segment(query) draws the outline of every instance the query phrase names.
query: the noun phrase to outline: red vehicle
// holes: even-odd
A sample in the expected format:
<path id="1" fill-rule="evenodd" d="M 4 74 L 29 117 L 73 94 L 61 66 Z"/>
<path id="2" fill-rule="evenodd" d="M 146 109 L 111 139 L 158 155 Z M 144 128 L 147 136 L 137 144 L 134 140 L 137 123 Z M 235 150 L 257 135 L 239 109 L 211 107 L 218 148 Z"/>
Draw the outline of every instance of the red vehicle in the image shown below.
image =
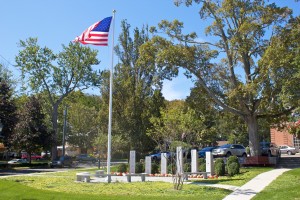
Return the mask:
<path id="1" fill-rule="evenodd" d="M 31 153 L 31 160 L 38 160 L 42 159 L 42 156 L 38 155 L 33 153 L 32 155 Z M 29 157 L 27 153 L 22 153 L 22 154 L 21 158 L 24 159 L 29 159 Z"/>

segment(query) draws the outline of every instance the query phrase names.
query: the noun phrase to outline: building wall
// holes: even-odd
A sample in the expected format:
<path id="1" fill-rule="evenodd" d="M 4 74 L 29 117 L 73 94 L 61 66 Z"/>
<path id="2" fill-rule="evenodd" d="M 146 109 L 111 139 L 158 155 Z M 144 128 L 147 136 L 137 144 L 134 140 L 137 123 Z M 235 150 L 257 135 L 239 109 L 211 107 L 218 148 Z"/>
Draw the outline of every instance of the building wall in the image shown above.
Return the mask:
<path id="1" fill-rule="evenodd" d="M 289 131 L 285 130 L 278 130 L 275 128 L 271 128 L 271 142 L 276 144 L 277 145 L 285 145 L 294 146 L 294 136 L 291 134 L 287 132 Z"/>

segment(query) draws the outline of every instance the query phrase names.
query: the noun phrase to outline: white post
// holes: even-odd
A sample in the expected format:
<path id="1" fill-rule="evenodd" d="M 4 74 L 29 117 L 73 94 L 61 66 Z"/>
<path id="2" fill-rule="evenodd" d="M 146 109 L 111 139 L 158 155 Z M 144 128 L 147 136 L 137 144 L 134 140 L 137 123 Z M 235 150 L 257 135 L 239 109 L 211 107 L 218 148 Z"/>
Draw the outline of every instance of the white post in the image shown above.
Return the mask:
<path id="1" fill-rule="evenodd" d="M 167 159 L 167 153 L 161 153 L 161 174 L 167 174 L 167 161 L 168 157 Z"/>
<path id="2" fill-rule="evenodd" d="M 198 153 L 196 149 L 192 149 L 191 152 L 191 172 L 198 172 Z"/>
<path id="3" fill-rule="evenodd" d="M 113 19 L 112 39 L 112 43 L 111 50 L 112 48 L 111 55 L 111 60 L 110 77 L 110 82 L 109 99 L 109 115 L 108 132 L 108 144 L 107 161 L 107 174 L 110 174 L 110 170 L 111 154 L 111 135 L 112 117 L 112 99 L 113 81 L 113 59 L 114 53 L 113 55 L 114 41 L 114 35 L 115 17 L 115 10 L 113 10 Z"/>
<path id="4" fill-rule="evenodd" d="M 145 173 L 147 174 L 151 174 L 151 156 L 146 156 L 145 159 Z"/>
<path id="5" fill-rule="evenodd" d="M 176 160 L 177 172 L 178 174 L 182 174 L 183 172 L 183 153 L 181 145 L 180 147 L 177 147 L 176 150 Z"/>
<path id="6" fill-rule="evenodd" d="M 133 151 L 130 151 L 130 167 L 129 165 L 130 168 L 129 173 L 131 174 L 135 174 L 135 170 L 136 158 L 136 154 L 135 150 L 131 150 Z"/>
<path id="7" fill-rule="evenodd" d="M 214 167 L 213 156 L 211 152 L 206 152 L 206 172 L 208 172 L 210 176 L 214 175 Z"/>

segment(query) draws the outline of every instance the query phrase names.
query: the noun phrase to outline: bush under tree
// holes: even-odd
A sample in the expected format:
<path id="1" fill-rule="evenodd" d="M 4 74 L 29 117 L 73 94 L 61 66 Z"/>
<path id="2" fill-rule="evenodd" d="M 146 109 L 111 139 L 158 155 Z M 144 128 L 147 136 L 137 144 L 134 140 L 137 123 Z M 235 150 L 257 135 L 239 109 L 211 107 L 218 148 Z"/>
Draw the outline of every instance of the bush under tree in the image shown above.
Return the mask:
<path id="1" fill-rule="evenodd" d="M 221 158 L 217 158 L 215 162 L 215 168 L 214 166 L 215 174 L 218 176 L 224 176 L 225 174 L 225 167 L 224 160 Z"/>
<path id="2" fill-rule="evenodd" d="M 237 174 L 239 174 L 240 170 L 240 165 L 238 159 L 238 157 L 236 156 L 230 156 L 227 160 L 226 167 L 227 165 L 227 171 L 229 176 L 233 176 Z"/>

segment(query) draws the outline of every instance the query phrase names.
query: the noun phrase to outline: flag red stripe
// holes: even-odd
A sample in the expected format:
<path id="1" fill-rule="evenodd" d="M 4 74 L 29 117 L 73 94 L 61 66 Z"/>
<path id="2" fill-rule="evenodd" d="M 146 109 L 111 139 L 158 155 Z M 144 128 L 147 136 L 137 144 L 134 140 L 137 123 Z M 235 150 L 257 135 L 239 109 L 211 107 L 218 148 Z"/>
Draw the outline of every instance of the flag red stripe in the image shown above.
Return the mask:
<path id="1" fill-rule="evenodd" d="M 96 22 L 87 29 L 79 36 L 75 38 L 74 42 L 79 42 L 83 44 L 92 44 L 100 46 L 107 46 L 108 44 L 108 42 L 109 32 L 103 31 L 96 31 L 100 29 L 94 29 L 97 27 L 102 24 L 100 23 L 102 22 Z M 107 30 L 105 29 L 101 29 L 102 30 Z M 105 22 L 104 25 L 105 27 Z M 92 31 L 93 30 L 95 31 Z"/>

